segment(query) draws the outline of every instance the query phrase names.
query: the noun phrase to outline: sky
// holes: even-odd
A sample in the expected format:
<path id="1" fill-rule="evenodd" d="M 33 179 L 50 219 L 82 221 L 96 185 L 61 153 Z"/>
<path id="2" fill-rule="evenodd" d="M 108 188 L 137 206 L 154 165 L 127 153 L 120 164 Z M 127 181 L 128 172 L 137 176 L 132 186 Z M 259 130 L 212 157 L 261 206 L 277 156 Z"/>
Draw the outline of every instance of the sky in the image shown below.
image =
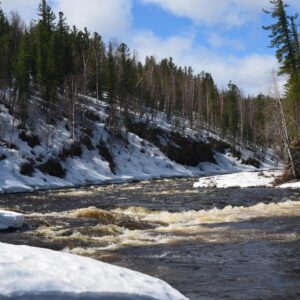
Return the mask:
<path id="1" fill-rule="evenodd" d="M 274 50 L 268 47 L 269 43 L 268 33 L 262 29 L 262 25 L 273 23 L 269 16 L 264 13 L 263 9 L 270 9 L 269 0 L 108 0 L 49 0 L 48 2 L 56 13 L 63 11 L 70 25 L 76 24 L 78 28 L 86 27 L 92 32 L 97 31 L 107 41 L 111 39 L 126 43 L 132 50 L 136 50 L 139 58 L 143 61 L 146 56 L 154 55 L 158 60 L 167 57 L 172 57 L 177 65 L 192 67 L 195 73 L 203 71 L 211 73 L 219 88 L 225 88 L 230 80 L 238 85 L 245 95 L 254 95 L 260 92 L 269 93 L 269 89 L 272 79 L 272 72 L 278 68 Z M 35 18 L 39 0 L 1 0 L 4 11 L 8 13 L 12 10 L 18 11 L 26 23 Z M 285 0 L 290 5 L 288 13 L 293 14 L 300 11 L 300 0 Z M 279 78 L 280 84 L 284 82 L 284 78 Z"/>

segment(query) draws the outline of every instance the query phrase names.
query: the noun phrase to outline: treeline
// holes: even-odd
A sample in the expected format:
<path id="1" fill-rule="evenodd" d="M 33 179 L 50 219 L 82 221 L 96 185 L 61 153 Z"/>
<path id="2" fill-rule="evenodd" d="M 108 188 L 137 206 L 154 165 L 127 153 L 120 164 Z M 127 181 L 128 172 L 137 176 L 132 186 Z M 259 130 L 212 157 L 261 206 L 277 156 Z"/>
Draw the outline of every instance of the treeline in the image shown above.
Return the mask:
<path id="1" fill-rule="evenodd" d="M 154 119 L 160 111 L 177 127 L 185 127 L 187 121 L 193 129 L 207 128 L 231 140 L 265 148 L 274 142 L 272 113 L 274 109 L 274 100 L 261 94 L 256 97 L 245 97 L 234 83 L 229 82 L 227 89 L 222 90 L 218 89 L 211 75 L 207 73 L 194 74 L 192 67 L 177 67 L 171 58 L 158 61 L 152 56 L 147 57 L 143 63 L 138 61 L 136 53 L 123 43 L 119 44 L 110 42 L 107 46 L 98 33 L 91 34 L 86 27 L 83 31 L 69 26 L 62 12 L 56 17 L 46 0 L 42 0 L 38 8 L 38 20 L 33 22 L 28 26 L 24 25 L 17 13 L 12 13 L 9 18 L 0 7 L 0 87 L 2 98 L 6 97 L 8 88 L 12 91 L 10 100 L 11 110 L 16 113 L 25 125 L 28 119 L 28 107 L 31 96 L 37 93 L 44 102 L 44 108 L 50 123 L 60 114 L 72 118 L 75 109 L 80 110 L 81 95 L 89 95 L 109 103 L 107 125 L 112 131 L 127 126 L 132 112 Z M 123 118 L 119 118 L 117 114 L 121 109 Z"/>

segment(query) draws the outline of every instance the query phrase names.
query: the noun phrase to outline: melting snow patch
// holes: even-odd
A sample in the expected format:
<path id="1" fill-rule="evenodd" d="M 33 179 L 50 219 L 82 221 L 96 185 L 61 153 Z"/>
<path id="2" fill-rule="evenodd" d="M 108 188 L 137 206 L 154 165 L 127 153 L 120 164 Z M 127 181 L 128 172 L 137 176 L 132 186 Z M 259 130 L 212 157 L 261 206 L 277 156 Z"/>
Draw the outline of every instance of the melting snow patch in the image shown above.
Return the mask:
<path id="1" fill-rule="evenodd" d="M 10 228 L 18 228 L 22 226 L 24 222 L 24 217 L 22 214 L 13 212 L 0 210 L 0 230 L 2 230 Z"/>
<path id="2" fill-rule="evenodd" d="M 300 189 L 300 181 L 296 181 L 298 182 L 291 182 L 283 184 L 278 186 L 280 188 L 287 188 L 296 189 Z"/>
<path id="3" fill-rule="evenodd" d="M 54 296 L 59 294 L 63 300 L 64 295 L 70 297 L 72 294 L 74 298 L 81 295 L 89 299 L 86 295 L 91 294 L 96 299 L 152 299 L 181 300 L 188 299 L 166 283 L 158 279 L 133 271 L 104 263 L 95 260 L 90 258 L 77 256 L 65 253 L 25 246 L 17 246 L 0 243 L 0 297 L 13 297 L 26 296 L 29 300 L 31 296 Z"/>
<path id="4" fill-rule="evenodd" d="M 194 184 L 194 188 L 224 188 L 237 187 L 244 188 L 266 186 L 264 187 L 269 187 L 273 186 L 274 179 L 282 174 L 282 171 L 264 171 L 260 172 L 243 172 L 223 175 L 204 177 L 200 178 L 198 182 Z"/>

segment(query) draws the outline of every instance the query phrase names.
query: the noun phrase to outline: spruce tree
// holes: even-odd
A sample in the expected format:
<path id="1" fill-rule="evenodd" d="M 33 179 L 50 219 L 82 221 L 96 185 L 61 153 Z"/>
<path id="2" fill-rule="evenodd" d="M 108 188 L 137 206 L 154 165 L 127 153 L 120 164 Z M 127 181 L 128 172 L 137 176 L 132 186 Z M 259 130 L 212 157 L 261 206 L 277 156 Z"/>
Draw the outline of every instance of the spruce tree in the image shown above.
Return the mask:
<path id="1" fill-rule="evenodd" d="M 53 58 L 49 58 L 49 48 L 52 34 L 55 27 L 54 21 L 55 19 L 55 15 L 48 4 L 47 4 L 46 0 L 42 0 L 39 6 L 38 11 L 38 15 L 41 17 L 36 27 L 36 58 L 37 80 L 41 87 L 44 91 L 44 96 L 46 101 L 50 101 L 52 93 L 51 88 L 51 70 L 48 70 L 52 63 L 48 61 Z"/>
<path id="2" fill-rule="evenodd" d="M 262 27 L 265 29 L 271 31 L 269 36 L 271 40 L 270 47 L 276 48 L 276 56 L 280 65 L 280 70 L 279 74 L 284 74 L 288 76 L 288 82 L 286 86 L 287 90 L 287 97 L 284 106 L 288 116 L 290 132 L 291 136 L 294 136 L 300 133 L 300 67 L 299 38 L 296 23 L 297 15 L 291 17 L 287 15 L 287 10 L 288 5 L 283 2 L 283 0 L 271 0 L 270 2 L 273 6 L 271 12 L 266 11 L 276 22 L 272 25 Z"/>
<path id="3" fill-rule="evenodd" d="M 9 80 L 9 58 L 8 48 L 9 44 L 9 32 L 10 30 L 9 23 L 1 7 L 1 1 L 0 3 L 0 54 L 0 88 L 5 86 L 8 84 Z"/>
<path id="4" fill-rule="evenodd" d="M 28 105 L 27 101 L 29 96 L 30 76 L 30 45 L 29 36 L 27 32 L 25 32 L 22 38 L 20 45 L 20 49 L 18 53 L 16 64 L 16 83 L 18 91 L 19 97 L 18 101 L 19 115 L 23 124 L 25 124 L 28 117 Z"/>
<path id="5" fill-rule="evenodd" d="M 116 76 L 116 66 L 115 59 L 113 51 L 113 46 L 111 42 L 109 44 L 108 52 L 108 56 L 106 70 L 107 77 L 106 80 L 107 98 L 109 105 L 109 114 L 108 123 L 110 127 L 114 127 L 116 122 L 115 116 L 116 102 L 117 77 Z"/>
<path id="6" fill-rule="evenodd" d="M 286 74 L 291 75 L 297 73 L 297 66 L 295 49 L 293 43 L 293 37 L 291 29 L 289 25 L 289 18 L 287 14 L 286 9 L 289 5 L 284 4 L 282 0 L 271 0 L 270 3 L 274 6 L 271 12 L 265 10 L 266 13 L 271 15 L 271 17 L 277 21 L 273 24 L 268 26 L 262 26 L 266 30 L 271 31 L 269 37 L 271 40 L 269 47 L 276 48 L 276 56 L 280 65 L 280 74 Z"/>

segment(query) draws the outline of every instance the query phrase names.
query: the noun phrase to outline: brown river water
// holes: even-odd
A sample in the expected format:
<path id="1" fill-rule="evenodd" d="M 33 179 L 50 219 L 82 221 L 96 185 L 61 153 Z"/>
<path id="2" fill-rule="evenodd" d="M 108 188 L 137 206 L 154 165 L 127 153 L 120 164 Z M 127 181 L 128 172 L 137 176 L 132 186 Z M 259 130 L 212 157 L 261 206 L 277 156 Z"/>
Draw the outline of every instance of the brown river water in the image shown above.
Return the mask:
<path id="1" fill-rule="evenodd" d="M 191 299 L 300 299 L 300 191 L 269 188 L 229 189 L 194 189 L 193 184 L 197 179 L 172 179 L 70 189 L 22 194 L 0 195 L 0 209 L 8 209 L 21 212 L 26 215 L 26 224 L 20 231 L 0 233 L 0 242 L 37 246 L 91 257 L 96 259 L 132 269 L 163 279 Z"/>

